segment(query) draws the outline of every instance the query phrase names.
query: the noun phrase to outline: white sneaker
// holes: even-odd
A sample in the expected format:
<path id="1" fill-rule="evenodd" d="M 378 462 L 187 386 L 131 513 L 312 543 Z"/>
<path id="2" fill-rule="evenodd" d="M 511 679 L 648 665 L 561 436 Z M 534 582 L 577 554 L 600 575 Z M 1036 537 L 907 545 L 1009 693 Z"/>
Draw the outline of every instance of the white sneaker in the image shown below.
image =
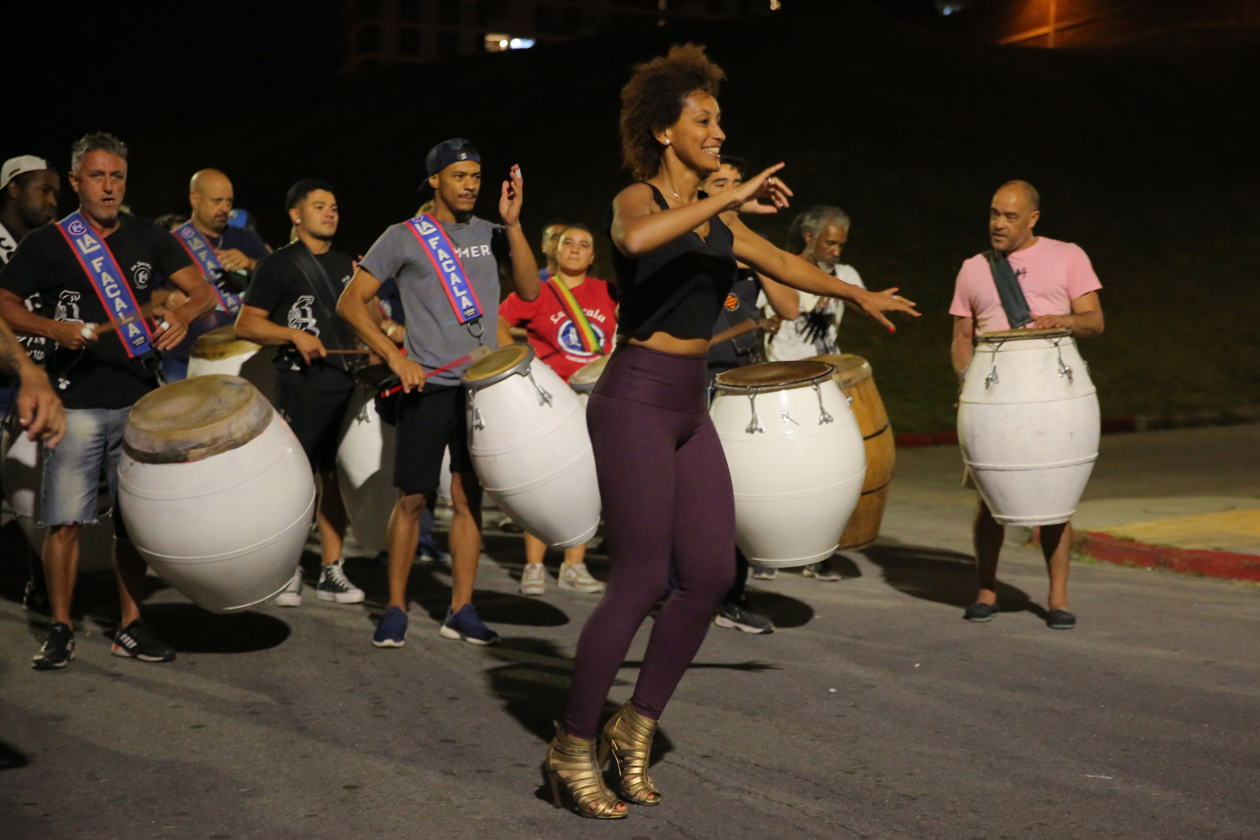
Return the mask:
<path id="1" fill-rule="evenodd" d="M 605 585 L 591 576 L 584 563 L 562 564 L 559 576 L 559 587 L 563 589 L 572 590 L 584 593 L 593 594 L 603 593 Z"/>
<path id="2" fill-rule="evenodd" d="M 519 592 L 524 595 L 539 596 L 545 594 L 546 574 L 544 565 L 540 564 L 526 563 L 521 578 Z"/>
<path id="3" fill-rule="evenodd" d="M 317 595 L 319 599 L 333 601 L 339 604 L 355 604 L 364 601 L 365 594 L 363 590 L 353 585 L 345 576 L 343 569 L 344 560 L 340 560 L 332 564 L 321 566 L 321 573 L 317 586 Z"/>
<path id="4" fill-rule="evenodd" d="M 777 568 L 767 567 L 753 566 L 751 576 L 754 580 L 774 580 L 777 576 L 778 572 Z"/>
<path id="5" fill-rule="evenodd" d="M 303 583 L 302 570 L 299 566 L 286 586 L 280 593 L 273 598 L 272 605 L 279 607 L 297 607 L 301 605 Z"/>

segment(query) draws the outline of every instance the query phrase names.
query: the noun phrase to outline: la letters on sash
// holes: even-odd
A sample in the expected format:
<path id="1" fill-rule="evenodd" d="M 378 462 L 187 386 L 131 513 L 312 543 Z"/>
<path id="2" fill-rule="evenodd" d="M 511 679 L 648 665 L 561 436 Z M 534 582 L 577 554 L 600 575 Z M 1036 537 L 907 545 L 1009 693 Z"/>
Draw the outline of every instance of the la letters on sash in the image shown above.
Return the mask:
<path id="1" fill-rule="evenodd" d="M 453 244 L 437 220 L 427 213 L 409 221 L 408 225 L 434 266 L 459 323 L 465 325 L 481 319 L 483 313 L 481 305 L 464 269 Z"/>
<path id="2" fill-rule="evenodd" d="M 217 281 L 226 273 L 212 248 L 196 229 L 191 220 L 171 232 L 201 270 L 216 297 L 220 309 L 238 315 L 241 307 L 241 300 L 239 296 L 221 289 Z"/>
<path id="3" fill-rule="evenodd" d="M 128 356 L 132 359 L 152 351 L 152 337 L 133 292 L 104 238 L 98 235 L 83 218 L 80 212 L 76 211 L 57 223 L 57 227 L 70 246 L 117 331 Z"/>

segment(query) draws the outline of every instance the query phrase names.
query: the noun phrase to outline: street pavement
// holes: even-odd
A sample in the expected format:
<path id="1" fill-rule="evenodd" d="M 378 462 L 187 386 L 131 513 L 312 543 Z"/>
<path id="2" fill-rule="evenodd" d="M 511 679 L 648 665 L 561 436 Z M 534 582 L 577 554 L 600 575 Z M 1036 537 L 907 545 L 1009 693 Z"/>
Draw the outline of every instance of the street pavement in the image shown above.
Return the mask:
<path id="1" fill-rule="evenodd" d="M 665 800 L 656 808 L 633 807 L 628 820 L 599 824 L 551 807 L 542 794 L 538 765 L 565 695 L 575 638 L 596 599 L 551 588 L 541 600 L 514 592 L 523 556 L 519 536 L 489 533 L 476 598 L 484 617 L 505 636 L 501 647 L 479 648 L 437 637 L 450 581 L 440 565 L 416 565 L 409 642 L 403 650 L 377 651 L 368 643 L 385 584 L 384 569 L 368 558 L 347 563 L 348 576 L 369 590 L 368 606 L 335 606 L 308 596 L 299 610 L 262 607 L 237 616 L 210 616 L 155 580 L 147 616 L 181 652 L 171 665 L 148 665 L 112 657 L 105 637 L 117 610 L 109 581 L 83 580 L 79 658 L 61 673 L 36 673 L 28 667 L 41 629 L 20 608 L 21 564 L 15 527 L 0 534 L 0 838 L 590 838 L 1076 838 L 1253 838 L 1260 834 L 1260 588 L 1246 584 L 1084 562 L 1074 565 L 1070 589 L 1078 629 L 1054 632 L 1044 625 L 1045 576 L 1039 550 L 1008 544 L 1000 567 L 1002 614 L 984 626 L 961 620 L 973 596 L 968 527 L 975 494 L 961 489 L 957 448 L 902 450 L 881 543 L 867 552 L 838 559 L 846 579 L 828 584 L 789 573 L 751 587 L 754 602 L 779 624 L 770 637 L 713 629 L 664 717 L 653 773 Z M 1260 498 L 1260 426 L 1107 436 L 1086 503 L 1140 499 Z M 651 620 L 647 621 L 621 673 L 608 709 L 629 696 Z"/>

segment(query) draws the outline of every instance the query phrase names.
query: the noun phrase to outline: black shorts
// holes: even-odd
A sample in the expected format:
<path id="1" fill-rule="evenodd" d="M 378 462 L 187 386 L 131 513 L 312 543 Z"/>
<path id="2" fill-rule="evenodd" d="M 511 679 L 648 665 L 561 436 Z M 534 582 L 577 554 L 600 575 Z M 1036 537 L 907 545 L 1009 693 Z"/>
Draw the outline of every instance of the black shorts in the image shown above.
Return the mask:
<path id="1" fill-rule="evenodd" d="M 431 499 L 439 487 L 444 454 L 449 446 L 452 473 L 471 472 L 473 468 L 468 446 L 464 387 L 426 387 L 422 390 L 401 395 L 398 410 L 394 485 L 405 494 L 424 494 Z"/>
<path id="2" fill-rule="evenodd" d="M 277 382 L 277 407 L 298 439 L 314 471 L 320 473 L 333 472 L 345 417 L 354 389 L 342 391 L 324 391 Z"/>

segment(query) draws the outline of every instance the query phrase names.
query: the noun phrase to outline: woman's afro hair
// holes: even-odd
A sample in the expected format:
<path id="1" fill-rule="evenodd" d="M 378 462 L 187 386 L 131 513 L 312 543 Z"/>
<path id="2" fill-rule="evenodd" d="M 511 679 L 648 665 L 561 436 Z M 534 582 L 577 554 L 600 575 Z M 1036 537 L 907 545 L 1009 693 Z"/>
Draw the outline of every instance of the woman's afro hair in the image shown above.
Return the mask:
<path id="1" fill-rule="evenodd" d="M 631 78 L 622 90 L 620 130 L 625 165 L 639 181 L 654 176 L 659 168 L 663 147 L 655 138 L 654 133 L 672 125 L 680 118 L 686 98 L 693 93 L 702 92 L 716 97 L 726 73 L 706 56 L 704 46 L 689 43 L 671 47 L 667 55 L 636 66 Z"/>

